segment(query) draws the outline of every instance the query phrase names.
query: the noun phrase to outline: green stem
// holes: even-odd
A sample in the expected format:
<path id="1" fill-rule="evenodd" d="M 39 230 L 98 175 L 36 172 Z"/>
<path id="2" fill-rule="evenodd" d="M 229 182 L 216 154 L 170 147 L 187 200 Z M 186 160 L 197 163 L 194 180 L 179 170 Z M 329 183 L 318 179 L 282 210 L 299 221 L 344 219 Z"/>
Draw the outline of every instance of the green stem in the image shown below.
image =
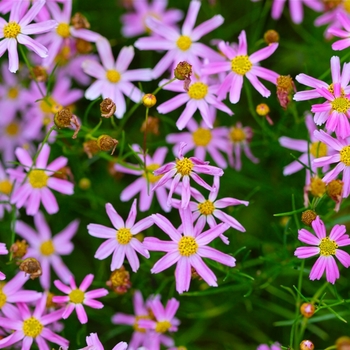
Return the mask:
<path id="1" fill-rule="evenodd" d="M 96 102 L 98 102 L 101 98 L 99 97 L 97 98 L 91 102 L 90 103 L 86 109 L 83 117 L 84 124 L 87 124 L 87 118 L 90 111 Z M 113 119 L 113 116 L 112 117 Z"/>

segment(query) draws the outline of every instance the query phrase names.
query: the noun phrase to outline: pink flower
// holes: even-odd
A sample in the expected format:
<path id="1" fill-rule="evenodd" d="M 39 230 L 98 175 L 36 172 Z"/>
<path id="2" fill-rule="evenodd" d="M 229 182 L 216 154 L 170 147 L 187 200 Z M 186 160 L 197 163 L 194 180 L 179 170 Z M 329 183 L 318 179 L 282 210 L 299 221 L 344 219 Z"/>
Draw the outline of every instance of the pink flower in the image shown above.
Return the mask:
<path id="1" fill-rule="evenodd" d="M 136 103 L 140 102 L 143 93 L 135 86 L 130 81 L 148 81 L 152 78 L 150 69 L 141 69 L 127 70 L 134 56 L 134 48 L 131 46 L 123 47 L 118 56 L 115 62 L 109 42 L 104 37 L 96 41 L 97 48 L 102 64 L 102 65 L 92 60 L 86 60 L 83 64 L 83 69 L 85 73 L 97 79 L 85 92 L 85 97 L 91 101 L 102 95 L 103 98 L 110 98 L 116 103 L 117 107 L 115 114 L 118 118 L 122 118 L 126 110 L 126 104 L 123 94 Z"/>
<path id="2" fill-rule="evenodd" d="M 314 246 L 312 247 L 298 247 L 294 253 L 299 259 L 305 259 L 316 255 L 320 255 L 312 268 L 309 276 L 310 280 L 320 279 L 325 271 L 326 273 L 326 277 L 327 281 L 333 284 L 340 276 L 336 262 L 333 256 L 336 256 L 340 263 L 347 268 L 350 266 L 350 255 L 344 251 L 337 248 L 350 245 L 350 241 L 349 236 L 345 234 L 346 230 L 345 225 L 335 225 L 332 229 L 329 236 L 326 235 L 326 230 L 323 222 L 318 216 L 312 223 L 312 227 L 315 232 L 316 236 L 304 228 L 298 231 L 298 239 L 302 242 Z"/>
<path id="3" fill-rule="evenodd" d="M 180 61 L 185 61 L 192 65 L 194 73 L 200 74 L 201 62 L 199 58 L 203 58 L 219 60 L 221 59 L 220 55 L 204 44 L 197 42 L 200 38 L 218 27 L 224 22 L 224 18 L 220 15 L 216 15 L 209 20 L 204 22 L 195 28 L 194 27 L 201 4 L 199 0 L 191 0 L 189 7 L 188 12 L 181 30 L 181 32 L 151 17 L 146 20 L 146 25 L 156 34 L 161 37 L 159 38 L 154 36 L 150 37 L 141 38 L 136 41 L 134 45 L 140 50 L 166 50 L 168 51 L 162 59 L 157 64 L 153 70 L 153 77 L 157 78 L 163 74 L 170 67 L 174 68 Z"/>
<path id="4" fill-rule="evenodd" d="M 72 274 L 62 260 L 60 255 L 70 255 L 74 247 L 71 240 L 77 231 L 79 223 L 79 220 L 74 220 L 64 229 L 53 237 L 52 236 L 50 228 L 46 222 L 43 214 L 39 211 L 34 217 L 34 220 L 36 231 L 22 221 L 16 221 L 15 228 L 15 232 L 27 241 L 30 245 L 25 256 L 22 258 L 32 257 L 36 258 L 40 263 L 42 268 L 42 274 L 40 277 L 40 283 L 44 289 L 49 289 L 51 285 L 50 270 L 50 265 L 51 265 L 58 277 L 66 283 L 68 283 Z"/>
<path id="5" fill-rule="evenodd" d="M 265 344 L 263 344 L 259 345 L 257 349 L 255 350 L 281 350 L 281 347 L 279 343 L 274 343 L 276 344 L 272 344 L 271 347 Z"/>
<path id="6" fill-rule="evenodd" d="M 332 27 L 328 29 L 327 33 L 333 36 L 339 37 L 342 39 L 337 41 L 332 44 L 332 49 L 335 50 L 343 50 L 349 47 L 350 47 L 350 20 L 348 15 L 342 12 L 339 12 L 337 16 L 339 22 L 345 30 L 338 28 L 332 28 Z"/>
<path id="7" fill-rule="evenodd" d="M 49 32 L 57 26 L 57 22 L 54 20 L 50 20 L 33 24 L 29 24 L 36 16 L 44 5 L 46 0 L 37 0 L 26 14 L 22 13 L 21 8 L 23 5 L 23 0 L 19 0 L 14 2 L 10 15 L 9 22 L 0 17 L 0 38 L 4 38 L 0 42 L 0 58 L 7 49 L 9 53 L 9 70 L 14 74 L 18 69 L 19 65 L 19 61 L 17 49 L 17 43 L 24 45 L 41 57 L 47 57 L 48 51 L 46 47 L 29 37 L 29 35 Z"/>
<path id="8" fill-rule="evenodd" d="M 98 298 L 108 295 L 108 291 L 104 288 L 97 289 L 86 292 L 86 291 L 90 286 L 94 278 L 94 274 L 88 274 L 83 280 L 78 288 L 77 288 L 74 277 L 70 275 L 70 280 L 69 287 L 64 284 L 59 280 L 55 280 L 54 284 L 58 290 L 68 295 L 66 296 L 54 296 L 52 300 L 55 303 L 68 303 L 62 315 L 62 319 L 66 319 L 70 316 L 74 309 L 76 310 L 77 316 L 81 324 L 84 324 L 88 322 L 88 318 L 85 310 L 83 305 L 85 305 L 95 309 L 101 309 L 104 305 L 99 301 L 93 299 Z"/>
<path id="9" fill-rule="evenodd" d="M 191 268 L 192 266 L 208 285 L 213 286 L 217 286 L 217 280 L 214 274 L 203 261 L 202 258 L 208 258 L 214 260 L 231 267 L 235 266 L 235 260 L 234 258 L 215 249 L 206 245 L 228 229 L 229 225 L 222 223 L 204 232 L 198 232 L 197 227 L 193 227 L 193 218 L 191 209 L 179 209 L 182 225 L 183 234 L 173 226 L 171 222 L 166 218 L 159 214 L 152 215 L 155 224 L 165 232 L 173 241 L 162 241 L 157 238 L 151 237 L 145 237 L 144 243 L 148 250 L 166 252 L 167 254 L 156 263 L 151 270 L 152 273 L 158 273 L 163 271 L 176 263 L 175 277 L 176 281 L 176 289 L 180 294 L 189 290 L 191 278 Z"/>
<path id="10" fill-rule="evenodd" d="M 154 175 L 164 175 L 160 179 L 154 186 L 152 190 L 154 191 L 159 187 L 164 185 L 169 179 L 173 178 L 168 197 L 168 204 L 170 207 L 171 198 L 180 181 L 182 185 L 181 187 L 182 191 L 181 208 L 187 208 L 190 198 L 190 177 L 199 185 L 209 190 L 213 189 L 196 173 L 201 173 L 216 176 L 223 176 L 223 169 L 208 165 L 209 162 L 205 162 L 195 157 L 191 157 L 189 158 L 183 157 L 183 149 L 186 145 L 185 143 L 181 143 L 179 149 L 179 156 L 175 161 L 166 164 L 154 171 Z"/>
<path id="11" fill-rule="evenodd" d="M 80 350 L 104 350 L 104 348 L 101 342 L 98 337 L 97 333 L 90 333 L 90 336 L 87 336 L 86 339 L 87 346 L 83 348 L 79 349 Z M 120 342 L 115 346 L 114 346 L 112 350 L 126 350 L 128 346 L 129 345 L 125 342 Z"/>
<path id="12" fill-rule="evenodd" d="M 114 228 L 110 228 L 99 224 L 90 224 L 87 226 L 89 234 L 95 237 L 108 239 L 97 249 L 94 257 L 100 260 L 104 259 L 113 253 L 112 261 L 110 266 L 112 271 L 121 267 L 126 256 L 133 271 L 136 272 L 138 269 L 140 264 L 136 252 L 149 259 L 149 252 L 141 242 L 133 236 L 148 228 L 153 225 L 153 221 L 151 217 L 146 217 L 135 224 L 135 221 L 137 213 L 136 205 L 138 204 L 136 198 L 133 202 L 128 218 L 125 222 L 110 203 L 106 203 L 106 211 L 111 221 Z"/>
<path id="13" fill-rule="evenodd" d="M 279 74 L 262 67 L 258 63 L 267 58 L 274 53 L 278 46 L 278 43 L 274 43 L 248 56 L 248 50 L 245 30 L 244 29 L 238 37 L 239 42 L 237 51 L 228 44 L 223 41 L 219 43 L 218 47 L 223 54 L 228 59 L 224 62 L 213 62 L 209 63 L 203 67 L 202 72 L 204 74 L 215 74 L 223 72 L 229 72 L 222 83 L 217 93 L 219 100 L 224 99 L 229 91 L 229 98 L 231 103 L 237 103 L 240 99 L 244 76 L 248 79 L 257 91 L 264 97 L 269 97 L 271 93 L 257 78 L 261 78 L 276 84 Z"/>
<path id="14" fill-rule="evenodd" d="M 50 313 L 45 314 L 46 301 L 46 297 L 42 297 L 38 302 L 33 313 L 31 313 L 27 305 L 23 303 L 18 303 L 17 306 L 16 312 L 12 312 L 11 316 L 4 317 L 0 317 L 0 326 L 12 332 L 10 335 L 0 340 L 0 348 L 9 349 L 14 344 L 22 340 L 22 349 L 30 349 L 35 339 L 35 341 L 40 350 L 44 350 L 49 348 L 47 341 L 48 341 L 66 348 L 68 347 L 69 341 L 50 330 L 48 326 L 62 318 L 63 308 Z"/>
<path id="15" fill-rule="evenodd" d="M 8 251 L 6 247 L 5 243 L 1 243 L 0 241 L 0 255 L 7 255 L 8 253 Z M 4 280 L 6 277 L 4 273 L 0 271 L 0 280 Z"/>
<path id="16" fill-rule="evenodd" d="M 21 169 L 9 169 L 8 172 L 11 176 L 21 183 L 19 187 L 15 189 L 11 197 L 11 204 L 15 204 L 17 208 L 26 207 L 26 211 L 27 215 L 34 215 L 38 212 L 41 201 L 48 214 L 53 214 L 58 212 L 59 208 L 56 200 L 50 189 L 56 190 L 61 193 L 69 195 L 73 194 L 73 184 L 68 181 L 51 176 L 67 164 L 68 159 L 62 156 L 59 157 L 47 165 L 48 160 L 50 153 L 50 145 L 44 144 L 39 155 L 34 160 L 24 148 L 17 148 L 15 152 L 18 159 L 22 166 L 25 167 L 26 173 Z"/>
<path id="17" fill-rule="evenodd" d="M 9 203 L 9 199 L 14 185 L 10 180 L 7 175 L 5 170 L 0 161 L 0 203 L 1 201 L 0 205 L 0 219 L 2 219 L 4 215 L 5 211 L 5 210 L 9 212 L 11 211 L 11 207 Z"/>

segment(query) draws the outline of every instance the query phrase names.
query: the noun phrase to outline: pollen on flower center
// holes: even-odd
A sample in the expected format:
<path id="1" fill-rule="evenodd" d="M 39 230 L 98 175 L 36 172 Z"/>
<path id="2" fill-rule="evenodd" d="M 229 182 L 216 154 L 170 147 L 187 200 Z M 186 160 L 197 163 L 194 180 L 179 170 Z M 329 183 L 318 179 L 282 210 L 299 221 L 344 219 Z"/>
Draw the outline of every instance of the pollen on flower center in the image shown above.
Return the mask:
<path id="1" fill-rule="evenodd" d="M 188 50 L 191 46 L 192 42 L 191 38 L 185 35 L 181 36 L 180 36 L 176 43 L 179 49 L 182 49 L 180 50 L 184 51 Z"/>
<path id="2" fill-rule="evenodd" d="M 139 327 L 138 322 L 141 319 L 149 319 L 151 318 L 147 315 L 138 315 L 140 316 L 135 316 L 135 321 L 133 325 L 134 330 L 138 332 L 145 333 L 146 333 L 146 329 L 144 328 Z"/>
<path id="3" fill-rule="evenodd" d="M 240 128 L 232 128 L 229 135 L 230 135 L 231 140 L 234 142 L 241 142 L 245 140 L 246 138 L 246 136 L 244 130 Z"/>
<path id="4" fill-rule="evenodd" d="M 183 158 L 182 160 L 176 160 L 176 166 L 177 172 L 181 174 L 182 176 L 189 175 L 191 172 L 194 165 L 192 161 L 191 160 L 187 158 Z"/>
<path id="5" fill-rule="evenodd" d="M 238 55 L 231 60 L 231 67 L 232 71 L 236 73 L 236 74 L 243 75 L 250 71 L 253 65 L 249 59 L 250 58 L 246 55 Z"/>
<path id="6" fill-rule="evenodd" d="M 155 175 L 154 176 L 153 171 L 157 170 L 160 166 L 159 164 L 154 163 L 147 166 L 146 165 L 146 169 L 143 173 L 142 176 L 148 180 L 152 184 L 157 182 L 163 175 Z"/>
<path id="7" fill-rule="evenodd" d="M 119 72 L 113 69 L 111 69 L 106 71 L 106 76 L 108 80 L 112 83 L 118 83 L 121 78 L 121 76 Z"/>
<path id="8" fill-rule="evenodd" d="M 203 146 L 203 147 L 207 146 L 210 142 L 212 138 L 212 136 L 210 130 L 202 128 L 198 128 L 195 132 L 192 133 L 193 142 L 194 142 L 196 146 Z"/>
<path id="9" fill-rule="evenodd" d="M 5 130 L 6 134 L 10 136 L 15 136 L 17 135 L 19 131 L 19 127 L 17 123 L 13 122 L 8 125 L 7 126 Z"/>
<path id="10" fill-rule="evenodd" d="M 188 91 L 188 95 L 193 99 L 199 100 L 204 98 L 207 94 L 208 90 L 208 86 L 206 84 L 199 82 L 195 82 L 190 86 Z"/>
<path id="11" fill-rule="evenodd" d="M 121 229 L 117 230 L 116 238 L 119 244 L 125 245 L 129 243 L 132 238 L 132 233 L 131 235 L 130 229 L 126 228 L 119 228 Z"/>
<path id="12" fill-rule="evenodd" d="M 315 158 L 322 157 L 326 156 L 327 154 L 327 145 L 321 142 L 317 141 L 315 142 L 313 142 L 310 146 L 310 152 Z"/>
<path id="13" fill-rule="evenodd" d="M 2 180 L 4 181 L 0 181 L 0 193 L 7 195 L 9 195 L 11 193 L 12 189 L 12 183 L 8 180 Z"/>
<path id="14" fill-rule="evenodd" d="M 62 22 L 61 24 L 60 22 L 56 29 L 57 34 L 64 38 L 68 38 L 70 35 L 70 29 L 69 24 L 65 23 Z"/>
<path id="15" fill-rule="evenodd" d="M 73 289 L 69 294 L 69 298 L 72 303 L 79 304 L 83 303 L 85 297 L 85 293 L 79 289 Z"/>
<path id="16" fill-rule="evenodd" d="M 195 239 L 196 238 L 194 238 L 190 236 L 183 236 L 178 243 L 178 247 L 180 255 L 188 257 L 196 253 L 198 249 L 198 245 Z"/>
<path id="17" fill-rule="evenodd" d="M 11 99 L 16 99 L 18 97 L 19 91 L 16 87 L 13 87 L 9 88 L 9 89 L 7 93 L 8 98 Z"/>
<path id="18" fill-rule="evenodd" d="M 1 289 L 0 290 L 0 309 L 4 306 L 7 300 L 7 298 L 6 294 L 3 293 Z"/>
<path id="19" fill-rule="evenodd" d="M 340 161 L 344 163 L 346 166 L 350 166 L 350 145 L 343 147 L 340 152 Z"/>
<path id="20" fill-rule="evenodd" d="M 41 334 L 42 330 L 43 330 L 43 326 L 39 320 L 32 316 L 33 317 L 27 318 L 29 319 L 24 320 L 23 325 L 23 332 L 25 335 L 26 336 L 34 338 Z"/>
<path id="21" fill-rule="evenodd" d="M 328 88 L 328 91 L 332 93 L 333 95 L 334 93 L 334 85 L 335 84 L 331 83 Z M 345 93 L 343 88 L 341 88 L 341 97 L 344 97 Z"/>
<path id="22" fill-rule="evenodd" d="M 350 108 L 350 101 L 348 98 L 344 97 L 336 97 L 331 103 L 332 109 L 340 113 L 346 113 Z"/>
<path id="23" fill-rule="evenodd" d="M 20 32 L 21 30 L 21 28 L 19 24 L 15 22 L 9 22 L 9 23 L 5 25 L 3 29 L 3 33 L 5 38 L 16 38 Z"/>
<path id="24" fill-rule="evenodd" d="M 198 204 L 198 209 L 202 215 L 211 215 L 215 209 L 214 203 L 209 200 L 207 200 L 203 202 Z"/>
<path id="25" fill-rule="evenodd" d="M 33 188 L 42 188 L 47 186 L 47 182 L 49 177 L 43 170 L 39 170 L 33 169 L 35 170 L 31 170 L 28 176 L 28 178 L 29 182 Z"/>
<path id="26" fill-rule="evenodd" d="M 169 321 L 165 320 L 166 321 L 161 321 L 157 322 L 155 329 L 156 332 L 159 333 L 164 333 L 171 327 L 171 323 Z"/>
<path id="27" fill-rule="evenodd" d="M 52 240 L 48 240 L 48 241 L 43 242 L 40 247 L 40 250 L 43 255 L 48 256 L 53 254 L 55 250 Z"/>
<path id="28" fill-rule="evenodd" d="M 329 237 L 327 237 L 322 239 L 320 245 L 319 243 L 320 253 L 323 256 L 327 256 L 334 255 L 336 254 L 336 250 L 338 247 L 338 246 L 335 242 L 335 241 L 329 239 Z"/>

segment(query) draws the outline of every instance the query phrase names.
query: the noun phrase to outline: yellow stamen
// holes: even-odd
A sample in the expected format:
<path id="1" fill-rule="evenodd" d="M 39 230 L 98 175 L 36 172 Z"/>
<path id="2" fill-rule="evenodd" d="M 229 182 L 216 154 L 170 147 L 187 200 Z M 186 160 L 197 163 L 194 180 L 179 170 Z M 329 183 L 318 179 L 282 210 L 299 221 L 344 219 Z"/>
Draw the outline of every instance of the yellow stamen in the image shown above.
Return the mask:
<path id="1" fill-rule="evenodd" d="M 5 25 L 3 29 L 3 33 L 5 38 L 16 38 L 20 32 L 21 30 L 21 28 L 19 24 L 15 22 L 9 22 L 9 23 Z"/>
<path id="2" fill-rule="evenodd" d="M 193 99 L 199 100 L 204 98 L 207 94 L 208 90 L 208 85 L 205 84 L 200 82 L 195 82 L 190 86 L 188 91 L 188 95 Z"/>
<path id="3" fill-rule="evenodd" d="M 69 294 L 69 297 L 71 302 L 76 304 L 80 304 L 83 303 L 85 296 L 84 292 L 79 289 L 74 289 L 76 290 L 72 290 Z"/>
<path id="4" fill-rule="evenodd" d="M 198 128 L 192 135 L 193 141 L 194 142 L 196 146 L 203 146 L 203 147 L 207 146 L 210 142 L 212 138 L 212 136 L 210 130 L 202 128 Z"/>
<path id="5" fill-rule="evenodd" d="M 340 152 L 340 161 L 344 163 L 346 166 L 350 166 L 350 145 L 343 147 L 341 151 Z"/>
<path id="6" fill-rule="evenodd" d="M 119 228 L 121 229 L 117 230 L 116 238 L 119 244 L 124 245 L 128 244 L 132 238 L 132 233 L 131 235 L 130 229 L 126 228 Z"/>
<path id="7" fill-rule="evenodd" d="M 56 33 L 62 37 L 64 38 L 68 38 L 70 35 L 70 29 L 69 24 L 65 23 L 59 23 L 59 24 L 56 29 Z"/>
<path id="8" fill-rule="evenodd" d="M 207 200 L 202 203 L 199 203 L 198 205 L 198 209 L 202 215 L 210 215 L 214 212 L 215 208 L 214 203 L 209 200 Z"/>
<path id="9" fill-rule="evenodd" d="M 241 55 L 234 57 L 231 61 L 231 68 L 233 72 L 240 75 L 244 75 L 251 70 L 251 69 L 253 65 L 249 59 L 250 58 L 246 55 Z"/>
<path id="10" fill-rule="evenodd" d="M 35 338 L 40 335 L 43 329 L 43 325 L 41 324 L 39 320 L 32 316 L 33 317 L 27 318 L 29 319 L 24 320 L 23 324 L 23 328 L 22 328 L 24 335 L 28 337 Z"/>
<path id="11" fill-rule="evenodd" d="M 52 240 L 48 240 L 48 241 L 43 242 L 40 247 L 40 250 L 43 255 L 48 256 L 52 255 L 53 254 L 55 250 Z"/>
<path id="12" fill-rule="evenodd" d="M 183 158 L 182 160 L 176 160 L 176 166 L 177 172 L 181 174 L 182 176 L 189 175 L 191 172 L 194 165 L 192 161 L 191 160 L 187 158 Z"/>
<path id="13" fill-rule="evenodd" d="M 190 236 L 183 236 L 178 243 L 178 249 L 181 256 L 185 256 L 187 257 L 192 255 L 196 253 L 198 249 L 198 245 L 195 239 L 196 238 L 194 238 Z"/>
<path id="14" fill-rule="evenodd" d="M 192 41 L 190 37 L 183 35 L 184 36 L 180 36 L 176 43 L 179 49 L 183 50 L 181 51 L 186 51 L 191 47 Z"/>
<path id="15" fill-rule="evenodd" d="M 117 71 L 113 69 L 111 69 L 106 71 L 106 76 L 108 80 L 112 83 L 116 83 L 120 81 L 121 77 L 120 73 Z"/>
<path id="16" fill-rule="evenodd" d="M 336 250 L 338 247 L 338 246 L 335 241 L 329 239 L 329 237 L 327 237 L 322 239 L 320 245 L 319 243 L 320 253 L 323 256 L 327 256 L 334 255 L 336 254 Z"/>
<path id="17" fill-rule="evenodd" d="M 313 142 L 310 146 L 310 153 L 316 158 L 323 157 L 327 155 L 327 145 L 321 142 L 315 141 L 317 142 Z"/>
<path id="18" fill-rule="evenodd" d="M 31 170 L 28 176 L 28 178 L 29 182 L 33 188 L 42 188 L 47 186 L 47 182 L 49 177 L 43 170 L 39 170 L 33 169 L 35 170 Z"/>

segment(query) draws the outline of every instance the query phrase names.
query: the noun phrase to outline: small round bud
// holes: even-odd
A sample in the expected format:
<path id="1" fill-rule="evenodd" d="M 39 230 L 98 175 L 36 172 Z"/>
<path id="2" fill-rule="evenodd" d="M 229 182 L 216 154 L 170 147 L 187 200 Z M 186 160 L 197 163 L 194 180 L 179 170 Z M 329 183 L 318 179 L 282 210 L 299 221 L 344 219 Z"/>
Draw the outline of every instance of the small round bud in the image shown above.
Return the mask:
<path id="1" fill-rule="evenodd" d="M 178 63 L 174 71 L 174 75 L 176 79 L 181 80 L 185 80 L 189 79 L 192 73 L 192 65 L 185 61 Z"/>
<path id="2" fill-rule="evenodd" d="M 16 240 L 16 242 L 12 244 L 10 248 L 10 252 L 12 253 L 13 258 L 21 258 L 27 253 L 28 243 L 27 244 L 26 240 Z"/>
<path id="3" fill-rule="evenodd" d="M 116 104 L 109 98 L 105 98 L 100 104 L 100 106 L 101 116 L 107 118 L 111 117 L 115 112 L 116 110 Z"/>
<path id="4" fill-rule="evenodd" d="M 118 143 L 119 142 L 115 139 L 114 139 L 108 135 L 100 135 L 97 140 L 97 145 L 100 150 L 104 151 L 108 151 L 112 150 L 111 155 L 113 155 L 113 154 Z"/>
<path id="5" fill-rule="evenodd" d="M 301 220 L 305 225 L 310 226 L 311 226 L 311 223 L 316 219 L 317 215 L 318 214 L 314 211 L 312 210 L 307 210 L 302 213 Z"/>
<path id="6" fill-rule="evenodd" d="M 265 42 L 269 45 L 270 44 L 279 42 L 280 37 L 279 36 L 278 32 L 274 30 L 269 30 L 264 33 L 264 38 Z"/>
<path id="7" fill-rule="evenodd" d="M 309 303 L 303 303 L 300 307 L 300 312 L 304 317 L 308 318 L 312 317 L 315 312 L 315 306 L 313 304 Z"/>
<path id="8" fill-rule="evenodd" d="M 86 18 L 85 16 L 78 12 L 74 14 L 75 15 L 71 18 L 71 22 L 74 28 L 76 29 L 80 29 L 85 28 L 83 29 L 88 29 L 90 28 L 90 24 Z"/>
<path id="9" fill-rule="evenodd" d="M 26 259 L 21 262 L 23 263 L 20 263 L 19 268 L 20 270 L 25 272 L 26 275 L 30 275 L 30 277 L 33 281 L 36 278 L 40 277 L 42 274 L 42 269 L 40 263 L 37 259 L 33 258 L 26 258 Z"/>
<path id="10" fill-rule="evenodd" d="M 77 38 L 75 40 L 75 46 L 78 52 L 78 53 L 82 54 L 86 54 L 91 52 L 93 48 L 91 43 L 83 39 Z"/>
<path id="11" fill-rule="evenodd" d="M 115 270 L 111 273 L 110 278 L 106 283 L 106 285 L 112 289 L 115 293 L 120 294 L 125 294 L 131 287 L 130 275 L 128 271 L 126 270 L 125 270 L 124 266 L 121 266 L 121 268 Z"/>
<path id="12" fill-rule="evenodd" d="M 331 199 L 337 202 L 341 199 L 343 190 L 343 181 L 336 179 L 337 180 L 333 180 L 327 184 L 327 193 Z"/>
<path id="13" fill-rule="evenodd" d="M 337 339 L 335 344 L 336 346 L 336 350 L 350 350 L 350 337 L 346 336 L 343 336 Z"/>
<path id="14" fill-rule="evenodd" d="M 79 185 L 78 183 L 79 188 L 83 190 L 87 190 L 91 187 L 91 183 L 90 179 L 86 178 L 82 178 L 81 180 L 80 178 Z"/>
<path id="15" fill-rule="evenodd" d="M 264 103 L 262 103 L 258 105 L 257 104 L 256 111 L 259 116 L 266 116 L 270 111 L 270 109 L 268 105 Z"/>
<path id="16" fill-rule="evenodd" d="M 45 68 L 41 66 L 36 66 L 32 68 L 31 75 L 30 77 L 33 79 L 34 79 L 39 82 L 44 82 L 47 80 L 48 76 L 48 74 Z"/>
<path id="17" fill-rule="evenodd" d="M 159 135 L 159 118 L 151 117 L 153 116 L 148 116 L 147 121 L 145 120 L 142 125 L 140 131 L 142 132 L 146 132 L 146 131 L 154 134 L 155 135 Z"/>
<path id="18" fill-rule="evenodd" d="M 100 150 L 98 146 L 96 141 L 94 140 L 89 140 L 85 142 L 84 141 L 83 146 L 84 152 L 87 154 L 88 158 L 92 158 L 93 156 L 93 155 L 97 154 Z"/>
<path id="19" fill-rule="evenodd" d="M 150 108 L 154 106 L 157 102 L 156 97 L 155 95 L 148 93 L 150 94 L 145 94 L 142 99 L 142 102 L 145 107 Z"/>
<path id="20" fill-rule="evenodd" d="M 300 350 L 313 350 L 314 348 L 314 344 L 309 340 L 303 340 L 300 344 Z"/>

